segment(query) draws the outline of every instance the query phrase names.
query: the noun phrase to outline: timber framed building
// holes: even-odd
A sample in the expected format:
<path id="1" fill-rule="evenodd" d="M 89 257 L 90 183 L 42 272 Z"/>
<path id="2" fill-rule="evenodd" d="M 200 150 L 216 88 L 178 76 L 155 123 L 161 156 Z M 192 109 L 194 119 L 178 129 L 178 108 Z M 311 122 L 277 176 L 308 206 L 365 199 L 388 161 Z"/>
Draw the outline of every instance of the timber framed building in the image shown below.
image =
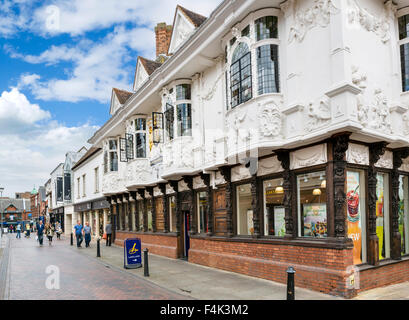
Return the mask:
<path id="1" fill-rule="evenodd" d="M 359 0 L 225 0 L 207 18 L 177 6 L 173 26 L 159 24 L 156 29 L 158 60 L 138 58 L 133 93 L 116 89 L 112 91 L 111 118 L 88 142 L 103 152 L 102 194 L 108 199 L 117 244 L 130 237 L 139 237 L 150 252 L 172 258 L 185 258 L 190 262 L 281 282 L 285 282 L 287 266 L 296 267 L 296 285 L 331 294 L 352 297 L 363 290 L 409 280 L 409 55 L 409 9 L 407 1 Z"/>

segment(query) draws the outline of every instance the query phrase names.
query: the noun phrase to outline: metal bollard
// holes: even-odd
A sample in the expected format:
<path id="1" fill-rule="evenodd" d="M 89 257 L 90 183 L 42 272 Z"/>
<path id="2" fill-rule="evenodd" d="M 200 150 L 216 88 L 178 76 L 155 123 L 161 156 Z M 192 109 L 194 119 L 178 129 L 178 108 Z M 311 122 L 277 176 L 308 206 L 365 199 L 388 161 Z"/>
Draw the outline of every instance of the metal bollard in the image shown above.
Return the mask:
<path id="1" fill-rule="evenodd" d="M 294 276 L 296 272 L 294 268 L 293 267 L 289 267 L 287 270 L 288 277 L 287 286 L 287 300 L 295 300 L 295 287 Z"/>
<path id="2" fill-rule="evenodd" d="M 73 245 L 73 233 L 71 233 L 71 238 L 70 243 L 72 247 Z"/>
<path id="3" fill-rule="evenodd" d="M 149 277 L 149 273 L 148 256 L 148 250 L 146 247 L 143 251 L 144 255 L 144 275 L 145 277 Z"/>
<path id="4" fill-rule="evenodd" d="M 100 239 L 97 239 L 97 257 L 101 257 L 100 252 Z"/>

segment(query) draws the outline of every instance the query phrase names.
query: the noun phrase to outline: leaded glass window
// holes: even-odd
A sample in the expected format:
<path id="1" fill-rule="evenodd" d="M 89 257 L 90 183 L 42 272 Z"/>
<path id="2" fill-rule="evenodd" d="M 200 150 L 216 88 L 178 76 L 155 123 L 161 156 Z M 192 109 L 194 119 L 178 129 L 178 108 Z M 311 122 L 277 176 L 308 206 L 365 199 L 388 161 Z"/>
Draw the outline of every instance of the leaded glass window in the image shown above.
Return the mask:
<path id="1" fill-rule="evenodd" d="M 409 41 L 408 43 L 409 37 L 409 15 L 406 15 L 399 18 L 399 37 L 402 43 L 400 46 L 401 65 L 402 81 L 402 89 L 404 92 L 409 91 Z"/>
<path id="2" fill-rule="evenodd" d="M 230 70 L 231 102 L 232 108 L 238 105 L 247 101 L 252 98 L 252 84 L 251 61 L 251 54 L 248 45 L 244 43 L 240 43 L 235 50 L 233 54 L 231 67 Z"/>
<path id="3" fill-rule="evenodd" d="M 173 140 L 174 136 L 174 108 L 172 105 L 168 104 L 167 103 L 167 108 L 164 114 L 165 114 L 165 129 L 167 134 L 167 138 L 169 141 Z"/>
<path id="4" fill-rule="evenodd" d="M 135 134 L 136 138 L 136 158 L 146 158 L 146 133 L 140 132 Z"/>
<path id="5" fill-rule="evenodd" d="M 190 84 L 182 84 L 176 86 L 176 100 L 190 100 L 191 98 L 191 88 Z"/>
<path id="6" fill-rule="evenodd" d="M 177 107 L 177 118 L 178 124 L 177 122 L 178 130 L 178 136 L 189 136 L 193 135 L 191 131 L 192 127 L 191 104 L 179 104 Z"/>
<path id="7" fill-rule="evenodd" d="M 266 45 L 257 48 L 257 57 L 258 79 L 258 93 L 259 95 L 267 93 L 275 93 L 279 92 L 279 81 L 278 58 L 278 45 Z"/>
<path id="8" fill-rule="evenodd" d="M 258 41 L 266 39 L 277 38 L 278 36 L 277 21 L 277 17 L 273 16 L 267 16 L 256 20 L 255 22 L 256 40 Z"/>

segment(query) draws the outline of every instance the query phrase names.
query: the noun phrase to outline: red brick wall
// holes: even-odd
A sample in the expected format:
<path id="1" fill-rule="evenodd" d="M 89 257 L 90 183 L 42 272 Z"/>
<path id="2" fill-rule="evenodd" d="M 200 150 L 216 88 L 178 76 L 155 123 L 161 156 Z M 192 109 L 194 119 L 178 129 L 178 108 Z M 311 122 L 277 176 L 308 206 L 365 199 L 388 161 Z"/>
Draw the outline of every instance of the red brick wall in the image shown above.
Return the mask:
<path id="1" fill-rule="evenodd" d="M 359 274 L 359 288 L 358 293 L 364 291 L 379 287 L 400 283 L 409 281 L 409 260 L 403 260 L 398 262 L 386 265 L 376 267 L 361 271 Z"/>
<path id="2" fill-rule="evenodd" d="M 160 23 L 155 27 L 156 41 L 156 56 L 158 56 L 161 54 L 167 55 L 171 39 L 172 33 L 172 26 L 167 26 L 166 23 Z"/>
<path id="3" fill-rule="evenodd" d="M 191 239 L 191 248 L 189 252 L 189 262 L 216 268 L 283 283 L 287 283 L 287 275 L 286 271 L 289 266 L 293 266 L 296 270 L 295 280 L 296 286 L 310 289 L 333 295 L 349 297 L 355 294 L 352 290 L 347 289 L 347 280 L 350 276 L 346 272 L 347 267 L 352 265 L 352 249 L 338 250 L 334 249 L 312 248 L 301 246 L 235 242 L 216 241 L 201 239 Z"/>
<path id="4" fill-rule="evenodd" d="M 117 231 L 116 234 L 115 244 L 124 247 L 124 240 L 130 238 L 140 238 L 142 245 L 142 249 L 148 248 L 149 252 L 155 254 L 171 258 L 177 259 L 178 257 L 177 242 L 178 244 L 178 237 L 174 236 L 156 235 Z"/>

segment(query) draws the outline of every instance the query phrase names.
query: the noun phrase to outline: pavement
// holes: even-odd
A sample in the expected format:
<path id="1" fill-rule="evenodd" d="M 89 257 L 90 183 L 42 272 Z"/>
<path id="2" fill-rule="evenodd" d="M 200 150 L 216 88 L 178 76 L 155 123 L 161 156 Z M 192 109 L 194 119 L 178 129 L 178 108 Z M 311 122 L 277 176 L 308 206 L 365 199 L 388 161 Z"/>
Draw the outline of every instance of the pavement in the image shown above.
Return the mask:
<path id="1" fill-rule="evenodd" d="M 409 282 L 392 285 L 386 287 L 378 288 L 366 291 L 358 295 L 354 300 L 409 300 Z"/>
<path id="2" fill-rule="evenodd" d="M 203 300 L 286 300 L 287 289 L 286 285 L 274 282 L 216 269 L 190 263 L 183 260 L 177 260 L 151 254 L 149 254 L 149 277 L 144 277 L 144 273 L 143 268 L 137 269 L 129 269 L 125 271 L 138 277 L 146 279 L 152 283 L 168 289 L 176 293 L 182 294 L 187 298 Z M 102 240 L 100 245 L 101 258 L 96 258 L 96 242 L 91 242 L 91 248 L 76 248 L 75 241 L 72 250 L 96 259 L 100 260 L 108 265 L 124 270 L 123 263 L 124 252 L 122 247 L 116 246 L 106 247 Z M 296 288 L 295 292 L 296 300 L 344 300 L 341 298 L 332 296 L 301 288 Z"/>

